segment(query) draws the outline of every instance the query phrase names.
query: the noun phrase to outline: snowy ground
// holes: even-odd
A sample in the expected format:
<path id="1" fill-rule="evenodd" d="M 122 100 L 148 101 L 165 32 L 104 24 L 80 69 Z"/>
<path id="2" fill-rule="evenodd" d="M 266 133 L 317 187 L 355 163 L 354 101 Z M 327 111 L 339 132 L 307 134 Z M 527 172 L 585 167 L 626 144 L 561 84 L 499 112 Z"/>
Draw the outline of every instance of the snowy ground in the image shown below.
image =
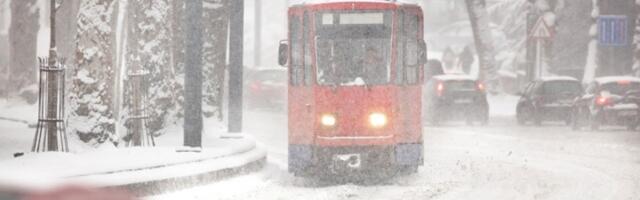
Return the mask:
<path id="1" fill-rule="evenodd" d="M 494 96 L 490 98 L 491 108 L 491 125 L 484 127 L 467 127 L 458 122 L 439 127 L 425 127 L 425 165 L 414 175 L 398 177 L 386 181 L 361 184 L 322 182 L 294 177 L 286 171 L 287 145 L 286 114 L 270 111 L 251 111 L 246 114 L 245 132 L 250 132 L 269 153 L 267 166 L 258 173 L 240 176 L 212 184 L 155 197 L 149 199 L 380 199 L 632 199 L 640 199 L 640 133 L 627 131 L 618 127 L 611 127 L 599 132 L 574 132 L 564 125 L 550 123 L 540 127 L 515 125 L 514 109 L 517 98 L 510 96 Z M 10 159 L 13 152 L 28 150 L 34 131 L 26 125 L 35 122 L 34 108 L 9 100 L 0 100 L 0 116 L 17 120 L 0 120 L 0 129 L 2 133 L 0 161 Z M 160 144 L 181 144 L 181 139 L 178 134 L 158 139 Z M 0 165 L 5 170 L 10 165 Z"/>
<path id="2" fill-rule="evenodd" d="M 517 126 L 513 116 L 516 98 L 506 96 L 490 97 L 492 108 L 491 126 L 483 127 L 467 127 L 455 122 L 438 128 L 425 127 L 425 164 L 416 175 L 398 177 L 378 183 L 350 184 L 323 182 L 293 177 L 286 170 L 287 150 L 286 115 L 261 111 L 249 112 L 246 117 L 248 131 L 262 130 L 254 135 L 269 151 L 269 163 L 261 172 L 234 178 L 225 181 L 155 197 L 148 199 L 632 199 L 640 199 L 640 133 L 625 131 L 621 128 L 612 127 L 600 132 L 575 132 L 560 124 L 547 124 L 543 127 Z"/>
<path id="3" fill-rule="evenodd" d="M 2 134 L 0 137 L 0 160 L 13 158 L 13 153 L 20 152 L 25 152 L 30 150 L 34 134 L 35 134 L 35 129 L 29 128 L 28 124 L 35 124 L 37 121 L 37 105 L 33 106 L 27 104 L 20 100 L 14 99 L 0 99 L 0 134 Z"/>

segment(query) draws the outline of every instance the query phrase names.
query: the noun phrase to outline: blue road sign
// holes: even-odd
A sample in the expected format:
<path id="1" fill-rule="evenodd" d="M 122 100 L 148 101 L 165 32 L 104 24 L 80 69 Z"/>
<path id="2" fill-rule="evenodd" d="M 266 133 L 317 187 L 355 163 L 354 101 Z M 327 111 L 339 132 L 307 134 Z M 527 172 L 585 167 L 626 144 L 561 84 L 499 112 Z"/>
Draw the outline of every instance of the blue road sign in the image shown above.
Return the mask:
<path id="1" fill-rule="evenodd" d="M 603 15 L 598 18 L 598 35 L 600 45 L 609 46 L 624 46 L 628 45 L 629 36 L 628 33 L 628 21 L 627 16 L 619 15 Z"/>

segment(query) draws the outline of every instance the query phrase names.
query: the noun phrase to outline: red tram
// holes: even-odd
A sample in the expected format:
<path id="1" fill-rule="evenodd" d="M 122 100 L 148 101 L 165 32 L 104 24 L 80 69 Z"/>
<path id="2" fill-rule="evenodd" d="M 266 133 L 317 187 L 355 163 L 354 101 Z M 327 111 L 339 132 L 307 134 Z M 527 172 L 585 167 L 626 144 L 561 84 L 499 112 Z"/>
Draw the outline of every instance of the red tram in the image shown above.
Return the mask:
<path id="1" fill-rule="evenodd" d="M 423 145 L 421 111 L 423 68 L 426 58 L 426 47 L 423 37 L 423 17 L 421 8 L 417 5 L 391 1 L 373 0 L 367 1 L 354 0 L 350 1 L 329 1 L 322 3 L 308 3 L 291 6 L 288 11 L 289 29 L 288 40 L 280 45 L 279 64 L 288 67 L 289 76 L 288 97 L 288 124 L 289 152 L 288 163 L 289 171 L 298 176 L 305 176 L 329 173 L 350 173 L 360 171 L 381 171 L 403 169 L 414 171 L 423 164 Z"/>

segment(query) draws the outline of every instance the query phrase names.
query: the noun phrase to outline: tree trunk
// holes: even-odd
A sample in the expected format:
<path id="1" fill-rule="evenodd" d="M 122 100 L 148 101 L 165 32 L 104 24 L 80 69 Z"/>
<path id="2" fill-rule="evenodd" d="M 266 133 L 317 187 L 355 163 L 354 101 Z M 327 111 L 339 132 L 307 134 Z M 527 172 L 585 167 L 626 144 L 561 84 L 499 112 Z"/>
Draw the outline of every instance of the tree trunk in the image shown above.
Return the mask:
<path id="1" fill-rule="evenodd" d="M 244 66 L 243 61 L 243 35 L 244 31 L 243 27 L 244 23 L 244 0 L 232 0 L 230 3 L 230 33 L 231 35 L 229 43 L 229 67 L 229 113 L 228 117 L 229 125 L 229 132 L 234 133 L 238 133 L 242 131 L 243 101 L 242 95 L 243 85 L 243 70 Z"/>
<path id="2" fill-rule="evenodd" d="M 171 61 L 174 69 L 174 73 L 179 74 L 184 73 L 184 31 L 183 29 L 185 4 L 184 1 L 171 1 L 171 17 L 170 21 L 171 25 L 171 48 L 172 52 L 171 57 Z"/>
<path id="3" fill-rule="evenodd" d="M 184 29 L 185 1 L 174 1 L 170 1 L 171 6 L 170 11 L 170 27 L 171 40 L 170 42 L 171 46 L 170 63 L 172 80 L 174 81 L 174 85 L 170 94 L 173 103 L 175 103 L 176 107 L 172 114 L 174 119 L 180 119 L 184 117 L 184 111 L 183 107 L 184 101 L 184 71 L 185 53 L 184 55 L 185 48 Z"/>
<path id="4" fill-rule="evenodd" d="M 59 6 L 56 15 L 56 21 L 55 19 L 56 28 L 55 32 L 57 51 L 58 58 L 63 58 L 68 61 L 72 61 L 75 57 L 75 52 L 76 48 L 75 41 L 77 33 L 77 24 L 72 22 L 77 22 L 77 17 L 79 10 L 81 1 L 59 1 Z M 72 63 L 67 62 L 66 69 L 67 72 L 74 71 L 76 66 Z M 65 85 L 71 85 L 70 76 L 66 76 L 67 80 Z M 64 92 L 68 94 L 71 87 L 66 87 L 67 91 Z"/>
<path id="5" fill-rule="evenodd" d="M 551 41 L 552 45 L 548 52 L 550 56 L 550 66 L 554 66 L 550 70 L 551 74 L 562 75 L 567 75 L 581 79 L 583 75 L 586 62 L 587 50 L 588 44 L 590 40 L 589 29 L 591 26 L 591 12 L 592 6 L 590 1 L 580 0 L 566 0 L 566 4 L 571 6 L 556 6 L 554 13 L 556 17 L 553 37 Z"/>
<path id="6" fill-rule="evenodd" d="M 592 23 L 591 27 L 589 31 L 590 41 L 588 45 L 588 50 L 585 67 L 584 74 L 582 79 L 583 83 L 588 83 L 592 81 L 595 77 L 597 71 L 599 67 L 598 50 L 599 52 L 598 45 L 598 35 L 597 20 L 599 16 L 600 12 L 599 5 L 601 0 L 592 0 L 593 4 L 592 17 Z"/>
<path id="7" fill-rule="evenodd" d="M 254 24 L 255 22 L 254 29 L 254 67 L 260 67 L 262 63 L 261 62 L 261 57 L 262 35 L 261 37 L 262 29 L 262 1 L 258 0 L 255 0 L 254 3 Z"/>
<path id="8" fill-rule="evenodd" d="M 76 35 L 77 25 L 70 22 L 76 22 L 79 9 L 80 5 L 80 1 L 61 1 L 60 5 L 56 14 L 56 28 L 55 32 L 56 37 L 58 53 L 59 57 L 63 57 L 68 59 L 72 59 L 75 54 L 75 47 L 74 43 Z"/>
<path id="9" fill-rule="evenodd" d="M 59 110 L 58 107 L 58 87 L 61 87 L 58 84 L 58 74 L 50 72 L 47 75 L 47 104 L 47 109 L 46 113 L 47 119 L 57 119 Z M 58 61 L 57 56 L 55 32 L 56 34 L 55 19 L 56 14 L 55 10 L 56 6 L 55 0 L 51 0 L 49 4 L 50 8 L 49 10 L 50 20 L 50 44 L 48 60 L 49 61 L 48 66 L 52 68 L 58 66 Z M 58 151 L 58 123 L 49 121 L 47 124 L 47 151 Z"/>
<path id="10" fill-rule="evenodd" d="M 634 9 L 636 13 L 635 12 L 636 17 L 635 22 L 636 20 L 634 32 L 633 44 L 635 48 L 634 53 L 634 63 L 633 67 L 634 73 L 635 76 L 640 77 L 640 1 L 636 1 L 635 9 Z"/>
<path id="11" fill-rule="evenodd" d="M 5 49 L 4 51 L 0 51 L 0 74 L 5 74 L 0 76 L 0 92 L 0 97 L 7 95 L 5 90 L 6 90 L 5 86 L 8 85 L 9 61 L 9 51 L 6 51 L 9 49 L 8 32 L 7 32 L 9 21 L 9 16 L 10 12 L 9 7 L 9 0 L 0 0 L 0 49 Z"/>
<path id="12" fill-rule="evenodd" d="M 225 77 L 227 49 L 228 33 L 229 7 L 228 0 L 219 0 L 214 3 L 208 2 L 205 3 L 204 17 L 204 31 L 205 35 L 210 36 L 204 38 L 204 47 L 203 51 L 204 67 L 204 81 L 203 100 L 205 105 L 203 110 L 206 117 L 216 117 L 220 122 L 223 118 L 222 108 L 223 106 L 223 91 L 225 84 Z"/>
<path id="13" fill-rule="evenodd" d="M 145 124 L 149 134 L 157 135 L 167 122 L 171 111 L 176 110 L 176 101 L 172 98 L 176 81 L 171 64 L 171 39 L 170 34 L 171 28 L 166 22 L 170 16 L 169 10 L 170 8 L 169 1 L 165 0 L 157 0 L 152 3 L 142 0 L 132 0 L 128 2 L 128 11 L 127 61 L 128 73 L 134 73 L 143 71 L 149 73 L 144 76 L 144 81 L 136 88 L 131 88 L 131 84 L 138 84 L 129 79 L 125 85 L 126 90 L 126 94 L 140 89 L 139 95 L 125 95 L 127 97 L 147 97 L 142 99 L 130 99 L 125 103 L 125 107 L 130 107 L 139 104 L 141 111 L 148 117 Z M 141 114 L 129 113 L 129 117 Z M 156 13 L 153 15 L 149 15 L 145 13 Z"/>
<path id="14" fill-rule="evenodd" d="M 474 35 L 474 39 L 477 53 L 479 58 L 479 66 L 478 79 L 486 82 L 489 87 L 489 89 L 494 91 L 498 89 L 498 67 L 495 60 L 495 52 L 491 30 L 489 27 L 489 22 L 485 0 L 466 0 L 467 10 Z"/>
<path id="15" fill-rule="evenodd" d="M 142 55 L 142 46 L 146 41 L 143 42 L 144 38 L 144 34 L 141 28 L 142 24 L 146 19 L 144 13 L 143 3 L 139 0 L 132 0 L 127 2 L 127 12 L 126 16 L 127 20 L 127 52 L 125 61 L 126 65 L 124 81 L 124 107 L 128 112 L 124 117 L 126 122 L 125 126 L 127 129 L 126 141 L 133 146 L 142 146 L 142 136 L 144 129 L 143 119 L 141 117 L 143 114 L 142 110 L 141 83 L 140 77 L 136 77 L 135 74 L 141 74 L 144 69 Z"/>
<path id="16" fill-rule="evenodd" d="M 22 88 L 35 83 L 36 77 L 36 71 L 37 65 L 36 61 L 37 49 L 37 36 L 39 28 L 39 11 L 37 2 L 34 0 L 14 0 L 10 2 L 11 8 L 11 24 L 9 32 L 10 50 L 10 61 L 8 71 L 6 74 L 8 81 L 8 91 L 13 92 L 17 92 Z"/>

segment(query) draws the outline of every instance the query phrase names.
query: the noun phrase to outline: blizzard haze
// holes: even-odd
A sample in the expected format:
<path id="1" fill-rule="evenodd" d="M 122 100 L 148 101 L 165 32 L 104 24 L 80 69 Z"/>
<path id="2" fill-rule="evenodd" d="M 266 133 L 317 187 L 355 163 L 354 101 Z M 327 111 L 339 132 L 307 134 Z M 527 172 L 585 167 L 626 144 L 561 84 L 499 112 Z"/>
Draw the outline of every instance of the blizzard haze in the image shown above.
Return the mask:
<path id="1" fill-rule="evenodd" d="M 602 199 L 640 199 L 640 56 L 640 1 L 596 0 L 189 0 L 0 0 L 0 199 L 141 199 L 158 200 L 181 199 Z"/>

